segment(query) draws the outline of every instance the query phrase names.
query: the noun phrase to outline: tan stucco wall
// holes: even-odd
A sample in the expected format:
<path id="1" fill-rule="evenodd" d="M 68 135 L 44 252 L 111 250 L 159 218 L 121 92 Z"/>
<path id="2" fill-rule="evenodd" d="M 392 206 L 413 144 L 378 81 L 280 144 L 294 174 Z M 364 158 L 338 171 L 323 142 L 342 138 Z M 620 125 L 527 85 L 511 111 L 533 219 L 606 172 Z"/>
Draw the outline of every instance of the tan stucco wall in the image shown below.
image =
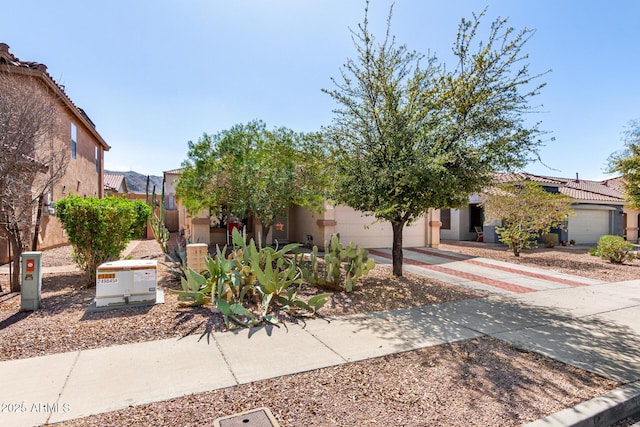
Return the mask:
<path id="1" fill-rule="evenodd" d="M 313 235 L 314 241 L 318 235 L 319 237 L 319 228 L 316 226 L 314 230 L 315 220 L 312 213 L 298 206 L 290 208 L 289 217 L 291 225 L 289 236 L 292 241 L 303 243 L 307 243 L 306 235 Z"/>
<path id="2" fill-rule="evenodd" d="M 304 208 L 298 206 L 292 207 L 289 211 L 289 239 L 293 242 L 305 244 L 309 243 L 317 246 L 322 250 L 335 231 L 334 207 L 326 203 L 324 213 L 313 213 Z M 311 236 L 311 240 L 307 239 L 307 236 Z"/>
<path id="3" fill-rule="evenodd" d="M 72 194 L 84 197 L 103 197 L 102 177 L 104 169 L 104 151 L 80 122 L 71 117 L 66 109 L 60 112 L 62 119 L 62 125 L 60 134 L 57 139 L 61 149 L 71 151 L 71 122 L 75 124 L 77 132 L 76 159 L 69 157 L 67 169 L 63 178 L 53 186 L 51 194 L 53 202 Z M 66 237 L 58 218 L 49 217 L 46 226 L 42 228 L 41 249 L 66 243 Z M 95 147 L 99 147 L 98 154 L 100 161 L 100 171 L 96 172 L 95 159 Z"/>
<path id="4" fill-rule="evenodd" d="M 624 208 L 624 212 L 627 218 L 626 231 L 626 239 L 631 242 L 637 243 L 639 239 L 639 230 L 638 215 L 640 214 L 640 210 L 637 210 L 628 208 Z"/>
<path id="5" fill-rule="evenodd" d="M 178 232 L 180 228 L 179 225 L 179 214 L 178 210 L 166 210 L 165 213 L 165 227 L 171 232 Z"/>
<path id="6" fill-rule="evenodd" d="M 68 165 L 64 176 L 50 188 L 48 202 L 54 202 L 70 194 L 77 194 L 81 196 L 103 196 L 104 148 L 102 144 L 96 137 L 96 129 L 89 129 L 84 118 L 80 119 L 71 110 L 68 102 L 60 102 L 56 105 L 57 127 L 53 142 L 59 151 L 68 154 Z M 41 221 L 41 226 L 38 239 L 39 245 L 39 250 L 67 244 L 67 240 L 60 222 L 57 218 L 48 215 L 48 209 L 45 208 Z M 77 131 L 76 159 L 71 158 L 71 123 L 75 124 Z M 0 245 L 0 260 L 7 261 L 7 248 L 4 239 Z M 99 165 L 99 171 L 95 170 L 96 147 L 98 147 Z M 15 75 L 16 78 L 26 78 L 23 76 Z M 33 221 L 36 216 L 34 211 Z M 42 80 L 36 80 L 41 84 Z"/>

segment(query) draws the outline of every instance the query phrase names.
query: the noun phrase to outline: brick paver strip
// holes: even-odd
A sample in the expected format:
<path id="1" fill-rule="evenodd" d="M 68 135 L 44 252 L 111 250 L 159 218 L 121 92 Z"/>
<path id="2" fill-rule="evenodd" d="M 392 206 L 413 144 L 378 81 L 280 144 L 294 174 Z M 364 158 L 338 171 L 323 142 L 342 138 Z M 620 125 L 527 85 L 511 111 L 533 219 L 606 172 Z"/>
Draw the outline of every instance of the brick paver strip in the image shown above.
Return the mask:
<path id="1" fill-rule="evenodd" d="M 509 291 L 516 293 L 523 293 L 534 292 L 537 290 L 530 288 L 506 282 L 492 279 L 473 274 L 460 271 L 422 262 L 407 258 L 403 261 L 408 264 L 415 265 L 424 268 L 454 276 L 470 280 L 494 287 Z M 391 255 L 377 250 L 369 249 L 370 254 L 389 259 L 393 259 Z"/>
<path id="2" fill-rule="evenodd" d="M 465 262 L 471 264 L 496 269 L 503 271 L 522 275 L 543 280 L 576 287 L 585 286 L 589 286 L 588 284 L 571 280 L 533 272 L 526 271 L 515 268 L 508 267 L 497 265 L 475 260 L 428 250 L 417 248 L 408 248 L 408 250 L 427 255 L 430 255 L 452 260 Z"/>

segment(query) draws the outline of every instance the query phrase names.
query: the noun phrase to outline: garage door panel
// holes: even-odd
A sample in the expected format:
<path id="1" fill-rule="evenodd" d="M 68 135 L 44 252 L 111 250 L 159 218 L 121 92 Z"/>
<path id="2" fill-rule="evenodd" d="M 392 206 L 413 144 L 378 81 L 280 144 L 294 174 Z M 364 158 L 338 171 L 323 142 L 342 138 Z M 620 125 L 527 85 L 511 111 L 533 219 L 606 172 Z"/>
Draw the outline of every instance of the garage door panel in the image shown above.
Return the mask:
<path id="1" fill-rule="evenodd" d="M 377 222 L 373 216 L 366 216 L 348 207 L 339 206 L 335 207 L 336 229 L 336 233 L 340 233 L 340 241 L 346 244 L 351 241 L 365 248 L 372 248 L 391 247 L 393 242 L 393 232 L 390 222 Z M 424 246 L 425 238 L 425 228 L 426 220 L 422 218 L 409 227 L 404 227 L 403 240 L 403 246 L 408 247 Z"/>
<path id="2" fill-rule="evenodd" d="M 575 240 L 577 244 L 587 244 L 596 243 L 602 235 L 610 234 L 610 210 L 583 210 L 575 209 L 576 217 L 569 217 L 568 226 L 568 235 L 570 240 Z"/>

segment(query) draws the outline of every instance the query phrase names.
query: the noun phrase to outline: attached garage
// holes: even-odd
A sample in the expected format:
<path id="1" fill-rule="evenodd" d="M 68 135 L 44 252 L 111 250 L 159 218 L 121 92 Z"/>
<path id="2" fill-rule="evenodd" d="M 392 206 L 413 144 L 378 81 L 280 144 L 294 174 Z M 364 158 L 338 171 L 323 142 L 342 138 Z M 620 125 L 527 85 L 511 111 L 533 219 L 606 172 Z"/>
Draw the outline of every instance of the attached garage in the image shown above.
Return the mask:
<path id="1" fill-rule="evenodd" d="M 366 216 L 346 206 L 335 206 L 335 232 L 339 233 L 341 242 L 346 244 L 352 241 L 361 246 L 367 248 L 387 248 L 392 246 L 393 240 L 393 234 L 390 222 L 376 222 L 375 218 L 371 216 Z M 425 246 L 427 220 L 423 217 L 414 223 L 409 227 L 404 227 L 403 240 L 403 246 L 408 247 L 418 247 Z"/>
<path id="2" fill-rule="evenodd" d="M 598 242 L 599 238 L 603 235 L 611 234 L 612 224 L 612 216 L 616 209 L 609 206 L 588 206 L 590 207 L 575 206 L 574 209 L 576 216 L 569 218 L 568 225 L 568 240 L 574 240 L 578 244 L 593 244 Z"/>

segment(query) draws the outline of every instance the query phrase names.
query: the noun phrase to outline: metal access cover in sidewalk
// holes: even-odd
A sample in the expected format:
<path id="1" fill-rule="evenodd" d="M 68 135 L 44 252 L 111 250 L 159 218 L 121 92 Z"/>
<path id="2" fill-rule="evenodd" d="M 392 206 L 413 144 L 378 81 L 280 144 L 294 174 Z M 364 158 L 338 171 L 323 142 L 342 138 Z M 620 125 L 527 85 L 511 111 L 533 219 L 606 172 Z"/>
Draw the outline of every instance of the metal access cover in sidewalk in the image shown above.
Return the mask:
<path id="1" fill-rule="evenodd" d="M 271 412 L 268 408 L 263 407 L 252 410 L 232 415 L 219 418 L 214 421 L 214 427 L 238 427 L 242 426 L 257 427 L 281 427 Z"/>

